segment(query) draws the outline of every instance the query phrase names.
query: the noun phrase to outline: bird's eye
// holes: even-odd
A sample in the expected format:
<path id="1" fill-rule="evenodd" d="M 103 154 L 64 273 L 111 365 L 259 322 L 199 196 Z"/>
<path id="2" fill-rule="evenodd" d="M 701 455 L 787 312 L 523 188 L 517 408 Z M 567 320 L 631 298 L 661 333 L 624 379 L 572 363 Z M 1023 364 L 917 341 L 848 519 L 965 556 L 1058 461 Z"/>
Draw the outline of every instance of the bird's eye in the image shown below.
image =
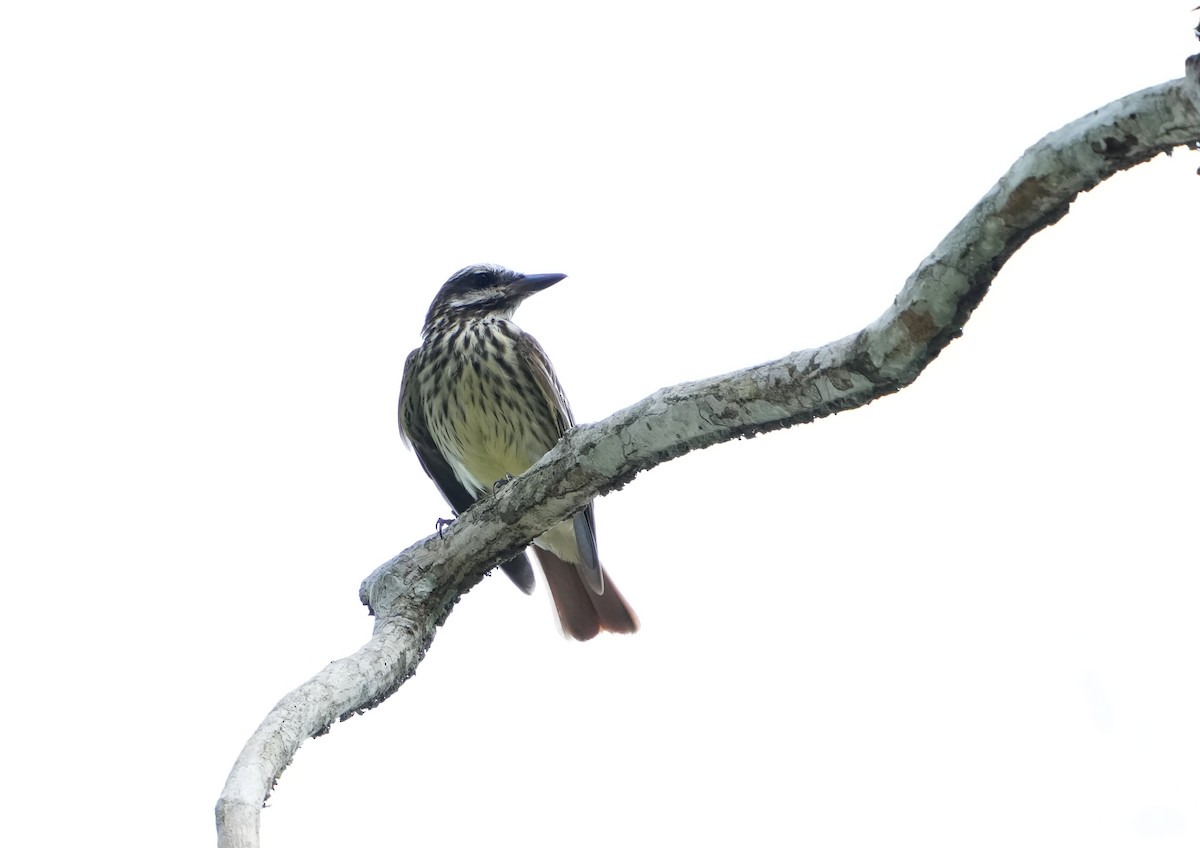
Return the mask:
<path id="1" fill-rule="evenodd" d="M 497 269 L 486 265 L 464 267 L 449 279 L 446 283 L 463 291 L 481 291 L 492 288 L 498 283 L 500 278 Z"/>

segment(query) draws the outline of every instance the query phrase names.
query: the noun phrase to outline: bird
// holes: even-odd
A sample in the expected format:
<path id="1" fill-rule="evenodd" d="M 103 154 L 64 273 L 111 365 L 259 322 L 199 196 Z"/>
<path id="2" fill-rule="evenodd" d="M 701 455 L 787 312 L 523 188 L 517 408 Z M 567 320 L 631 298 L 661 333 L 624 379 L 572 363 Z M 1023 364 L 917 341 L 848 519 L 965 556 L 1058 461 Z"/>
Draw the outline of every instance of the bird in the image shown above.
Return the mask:
<path id="1" fill-rule="evenodd" d="M 513 323 L 513 313 L 526 298 L 567 278 L 564 274 L 522 274 L 497 265 L 471 265 L 456 272 L 440 288 L 429 307 L 422 329 L 422 342 L 405 360 L 398 410 L 400 434 L 456 515 L 501 484 L 525 471 L 553 447 L 575 420 L 551 363 L 537 340 Z M 639 629 L 639 619 L 598 560 L 592 503 L 532 541 L 564 635 L 583 642 L 602 632 L 633 633 Z M 533 593 L 536 577 L 524 550 L 500 567 L 524 593 Z"/>

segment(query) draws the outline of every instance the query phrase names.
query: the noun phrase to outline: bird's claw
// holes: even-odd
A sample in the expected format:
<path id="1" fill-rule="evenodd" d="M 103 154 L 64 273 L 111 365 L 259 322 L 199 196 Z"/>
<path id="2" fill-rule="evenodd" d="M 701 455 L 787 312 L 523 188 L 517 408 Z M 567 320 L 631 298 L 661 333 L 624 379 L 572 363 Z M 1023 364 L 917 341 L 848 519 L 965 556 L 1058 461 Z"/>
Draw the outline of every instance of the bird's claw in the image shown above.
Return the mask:
<path id="1" fill-rule="evenodd" d="M 496 481 L 493 485 L 493 494 L 497 493 L 504 487 L 510 483 L 514 478 L 512 474 L 505 474 L 504 477 Z"/>
<path id="2" fill-rule="evenodd" d="M 440 539 L 444 538 L 443 533 L 444 528 L 452 524 L 455 519 L 438 518 L 436 522 L 436 527 L 439 538 Z"/>

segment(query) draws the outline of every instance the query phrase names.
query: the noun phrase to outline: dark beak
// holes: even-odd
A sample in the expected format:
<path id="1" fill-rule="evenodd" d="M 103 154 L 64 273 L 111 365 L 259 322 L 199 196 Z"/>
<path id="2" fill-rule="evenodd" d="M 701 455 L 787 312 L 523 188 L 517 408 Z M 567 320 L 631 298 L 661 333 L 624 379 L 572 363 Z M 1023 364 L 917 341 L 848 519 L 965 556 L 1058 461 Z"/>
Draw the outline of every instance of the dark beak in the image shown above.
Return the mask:
<path id="1" fill-rule="evenodd" d="M 562 274 L 535 274 L 533 275 L 524 275 L 513 284 L 522 294 L 527 295 L 541 291 L 564 279 L 568 275 Z"/>

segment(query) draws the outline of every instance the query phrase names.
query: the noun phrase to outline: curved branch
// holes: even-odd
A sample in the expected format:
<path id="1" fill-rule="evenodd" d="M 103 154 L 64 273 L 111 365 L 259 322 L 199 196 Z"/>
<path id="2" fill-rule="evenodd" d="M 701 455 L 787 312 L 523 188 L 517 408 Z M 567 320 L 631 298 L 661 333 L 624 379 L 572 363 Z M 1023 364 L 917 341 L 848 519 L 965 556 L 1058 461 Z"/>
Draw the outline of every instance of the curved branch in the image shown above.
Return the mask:
<path id="1" fill-rule="evenodd" d="M 957 336 L 1006 260 L 1034 234 L 1064 217 L 1075 197 L 1115 173 L 1182 145 L 1200 146 L 1200 56 L 1188 60 L 1187 77 L 1135 93 L 1072 122 L 1032 146 L 917 268 L 886 312 L 862 331 L 829 344 L 729 374 L 663 389 L 598 423 L 574 428 L 536 465 L 493 497 L 467 510 L 442 538 L 430 537 L 399 554 L 364 580 L 359 594 L 377 618 L 372 639 L 354 655 L 335 662 L 279 702 L 248 741 L 232 770 L 216 809 L 220 846 L 257 846 L 260 806 L 302 741 L 323 734 L 334 721 L 371 708 L 393 693 L 412 673 L 455 602 L 497 564 L 597 496 L 621 487 L 642 471 L 696 449 L 801 423 L 860 406 L 907 386 Z"/>

